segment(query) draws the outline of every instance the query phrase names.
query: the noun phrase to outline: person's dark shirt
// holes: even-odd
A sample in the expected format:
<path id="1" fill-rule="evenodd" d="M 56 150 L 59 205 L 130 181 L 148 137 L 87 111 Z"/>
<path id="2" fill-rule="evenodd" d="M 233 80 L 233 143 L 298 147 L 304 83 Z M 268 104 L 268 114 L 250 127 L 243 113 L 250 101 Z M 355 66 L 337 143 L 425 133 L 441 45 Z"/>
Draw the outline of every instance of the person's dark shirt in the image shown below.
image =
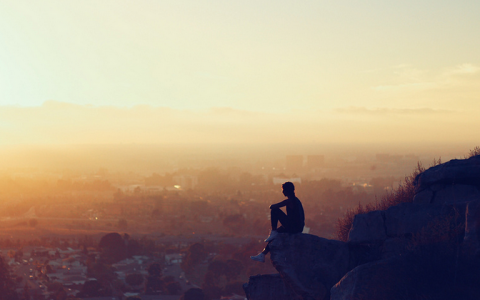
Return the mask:
<path id="1" fill-rule="evenodd" d="M 292 197 L 294 198 L 287 199 L 287 201 L 291 202 L 291 205 L 287 204 L 286 206 L 287 214 L 288 218 L 291 220 L 291 224 L 295 227 L 293 229 L 297 231 L 303 231 L 303 228 L 305 224 L 305 218 L 303 206 L 301 202 L 297 197 Z"/>
<path id="2" fill-rule="evenodd" d="M 288 220 L 288 224 L 284 224 L 288 231 L 293 233 L 302 232 L 305 224 L 305 219 L 303 206 L 300 200 L 295 196 L 293 196 L 279 203 L 271 205 L 270 209 L 278 208 L 286 206 L 287 216 Z"/>

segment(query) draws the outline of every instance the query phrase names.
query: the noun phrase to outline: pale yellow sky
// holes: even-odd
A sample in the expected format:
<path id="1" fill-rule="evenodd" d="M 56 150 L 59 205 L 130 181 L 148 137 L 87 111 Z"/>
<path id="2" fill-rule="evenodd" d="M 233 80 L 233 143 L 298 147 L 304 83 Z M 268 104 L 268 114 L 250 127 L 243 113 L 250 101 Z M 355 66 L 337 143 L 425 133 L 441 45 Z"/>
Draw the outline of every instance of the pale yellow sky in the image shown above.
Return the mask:
<path id="1" fill-rule="evenodd" d="M 2 144 L 48 143 L 169 142 L 195 141 L 260 142 L 282 140 L 281 129 L 292 133 L 294 142 L 346 141 L 351 142 L 403 140 L 408 141 L 477 141 L 479 136 L 473 129 L 480 125 L 477 117 L 480 112 L 480 17 L 480 2 L 476 1 L 203 1 L 108 1 L 30 1 L 14 0 L 0 3 L 0 131 Z"/>

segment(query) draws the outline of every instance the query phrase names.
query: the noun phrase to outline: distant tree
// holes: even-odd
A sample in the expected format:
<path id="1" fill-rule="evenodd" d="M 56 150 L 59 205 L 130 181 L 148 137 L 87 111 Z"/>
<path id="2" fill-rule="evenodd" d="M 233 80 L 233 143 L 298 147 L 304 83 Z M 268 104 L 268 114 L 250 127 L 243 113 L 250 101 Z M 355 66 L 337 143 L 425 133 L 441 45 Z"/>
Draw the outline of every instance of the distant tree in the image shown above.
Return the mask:
<path id="1" fill-rule="evenodd" d="M 223 292 L 221 288 L 217 286 L 213 286 L 204 286 L 202 287 L 203 291 L 204 292 L 206 297 L 205 298 L 209 300 L 218 299 L 221 297 Z"/>
<path id="2" fill-rule="evenodd" d="M 180 299 L 183 300 L 206 300 L 205 294 L 204 293 L 202 289 L 198 288 L 191 288 L 185 292 Z"/>
<path id="3" fill-rule="evenodd" d="M 109 282 L 114 279 L 115 279 L 116 276 L 112 269 L 111 265 L 103 263 L 102 260 L 98 260 L 100 261 L 96 261 L 93 265 L 92 268 L 87 268 L 87 271 L 88 275 L 97 279 L 101 282 Z"/>
<path id="4" fill-rule="evenodd" d="M 220 260 L 214 260 L 214 261 L 210 263 L 208 267 L 208 271 L 212 272 L 216 277 L 218 277 L 225 274 L 227 271 L 227 264 L 224 262 Z"/>
<path id="5" fill-rule="evenodd" d="M 61 288 L 61 289 L 55 292 L 54 295 L 53 294 L 55 300 L 66 300 L 68 297 L 68 295 L 64 288 Z"/>
<path id="6" fill-rule="evenodd" d="M 124 247 L 125 245 L 124 241 L 121 235 L 115 232 L 113 233 L 109 233 L 102 237 L 100 241 L 98 247 L 103 248 Z"/>
<path id="7" fill-rule="evenodd" d="M 133 274 L 128 274 L 125 279 L 125 282 L 131 286 L 137 286 L 143 283 L 144 282 L 144 278 L 142 274 L 138 273 L 131 273 Z"/>
<path id="8" fill-rule="evenodd" d="M 235 282 L 230 282 L 225 286 L 224 293 L 225 296 L 231 296 L 232 294 L 236 294 L 241 296 L 245 296 L 245 291 L 244 293 L 243 286 L 244 282 L 240 281 L 233 281 Z"/>
<path id="9" fill-rule="evenodd" d="M 167 284 L 171 282 L 175 282 L 176 281 L 174 276 L 168 275 L 170 276 L 166 276 L 162 278 L 163 282 Z"/>
<path id="10" fill-rule="evenodd" d="M 208 254 L 205 249 L 203 244 L 198 243 L 194 243 L 196 244 L 191 245 L 188 249 L 185 257 L 181 264 L 182 269 L 186 272 L 188 273 L 188 272 L 192 271 L 192 269 L 206 258 Z"/>
<path id="11" fill-rule="evenodd" d="M 141 255 L 142 253 L 142 247 L 138 241 L 133 239 L 130 239 L 127 244 L 127 256 L 130 257 L 131 257 L 135 255 Z"/>
<path id="12" fill-rule="evenodd" d="M 0 258 L 0 297 L 4 297 L 1 299 L 10 299 L 14 300 L 18 299 L 18 297 L 14 289 L 14 285 L 12 280 L 10 274 L 7 264 L 6 264 L 4 259 L 1 255 Z"/>
<path id="13" fill-rule="evenodd" d="M 156 262 L 151 264 L 150 264 L 147 270 L 150 276 L 156 276 L 161 277 L 162 275 L 162 265 L 160 263 Z"/>
<path id="14" fill-rule="evenodd" d="M 160 277 L 158 276 L 154 276 L 148 275 L 147 280 L 145 287 L 145 293 L 148 295 L 157 295 L 164 291 L 164 284 Z"/>
<path id="15" fill-rule="evenodd" d="M 101 255 L 102 259 L 109 263 L 114 263 L 122 260 L 127 257 L 127 247 L 124 240 L 120 234 L 116 233 L 109 233 L 101 238 L 98 246 L 101 250 Z"/>
<path id="16" fill-rule="evenodd" d="M 45 267 L 46 273 L 49 274 L 53 273 L 55 272 L 51 265 L 47 264 Z"/>
<path id="17" fill-rule="evenodd" d="M 118 220 L 117 227 L 121 230 L 126 230 L 128 228 L 128 224 L 127 220 L 122 218 Z"/>
<path id="18" fill-rule="evenodd" d="M 151 263 L 147 270 L 149 274 L 145 287 L 145 293 L 151 295 L 153 295 L 161 293 L 164 289 L 164 284 L 161 278 L 162 274 L 162 267 L 160 263 Z"/>
<path id="19" fill-rule="evenodd" d="M 228 281 L 231 281 L 237 279 L 244 269 L 244 267 L 243 263 L 237 260 L 231 259 L 230 259 L 226 261 L 225 275 L 226 275 Z"/>
<path id="20" fill-rule="evenodd" d="M 96 280 L 89 280 L 84 283 L 84 284 L 81 291 L 77 294 L 77 296 L 82 297 L 99 297 L 103 296 L 102 289 L 102 285 Z"/>
<path id="21" fill-rule="evenodd" d="M 26 282 L 23 289 L 22 296 L 23 299 L 30 299 L 30 290 L 28 286 L 28 283 Z"/>
<path id="22" fill-rule="evenodd" d="M 166 284 L 166 290 L 169 295 L 177 295 L 181 293 L 182 291 L 181 285 L 178 282 L 174 281 L 175 282 L 170 282 Z"/>

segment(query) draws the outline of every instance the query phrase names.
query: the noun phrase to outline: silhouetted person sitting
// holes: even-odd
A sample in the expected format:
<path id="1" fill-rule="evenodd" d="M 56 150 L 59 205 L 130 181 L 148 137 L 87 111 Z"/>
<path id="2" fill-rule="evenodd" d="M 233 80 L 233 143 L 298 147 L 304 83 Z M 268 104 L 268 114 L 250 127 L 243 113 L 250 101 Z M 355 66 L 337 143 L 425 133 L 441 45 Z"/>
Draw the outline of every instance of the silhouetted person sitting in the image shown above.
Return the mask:
<path id="1" fill-rule="evenodd" d="M 295 195 L 295 188 L 292 182 L 286 182 L 282 185 L 283 193 L 287 198 L 286 200 L 270 206 L 271 212 L 271 223 L 272 229 L 270 234 L 265 241 L 269 243 L 271 241 L 280 233 L 289 233 L 293 234 L 302 232 L 305 224 L 304 220 L 305 220 L 303 207 L 301 202 Z M 250 258 L 257 261 L 265 262 L 265 255 L 270 251 L 268 243 L 264 250 L 256 256 L 251 256 Z M 286 206 L 287 214 L 286 214 L 279 208 Z M 277 228 L 278 224 L 280 220 L 281 226 Z"/>

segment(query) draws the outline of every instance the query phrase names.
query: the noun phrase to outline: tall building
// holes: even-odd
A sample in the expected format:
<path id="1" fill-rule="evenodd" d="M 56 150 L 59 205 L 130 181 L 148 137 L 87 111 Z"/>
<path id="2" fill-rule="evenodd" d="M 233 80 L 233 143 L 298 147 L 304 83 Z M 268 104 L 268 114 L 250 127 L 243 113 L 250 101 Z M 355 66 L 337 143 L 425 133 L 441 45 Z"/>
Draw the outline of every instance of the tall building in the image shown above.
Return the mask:
<path id="1" fill-rule="evenodd" d="M 307 158 L 307 168 L 311 170 L 311 169 L 315 169 L 319 168 L 324 167 L 325 162 L 325 158 L 324 155 L 308 155 Z"/>
<path id="2" fill-rule="evenodd" d="M 302 170 L 303 168 L 303 155 L 287 155 L 286 158 L 286 170 L 289 171 L 294 172 L 298 172 Z"/>

